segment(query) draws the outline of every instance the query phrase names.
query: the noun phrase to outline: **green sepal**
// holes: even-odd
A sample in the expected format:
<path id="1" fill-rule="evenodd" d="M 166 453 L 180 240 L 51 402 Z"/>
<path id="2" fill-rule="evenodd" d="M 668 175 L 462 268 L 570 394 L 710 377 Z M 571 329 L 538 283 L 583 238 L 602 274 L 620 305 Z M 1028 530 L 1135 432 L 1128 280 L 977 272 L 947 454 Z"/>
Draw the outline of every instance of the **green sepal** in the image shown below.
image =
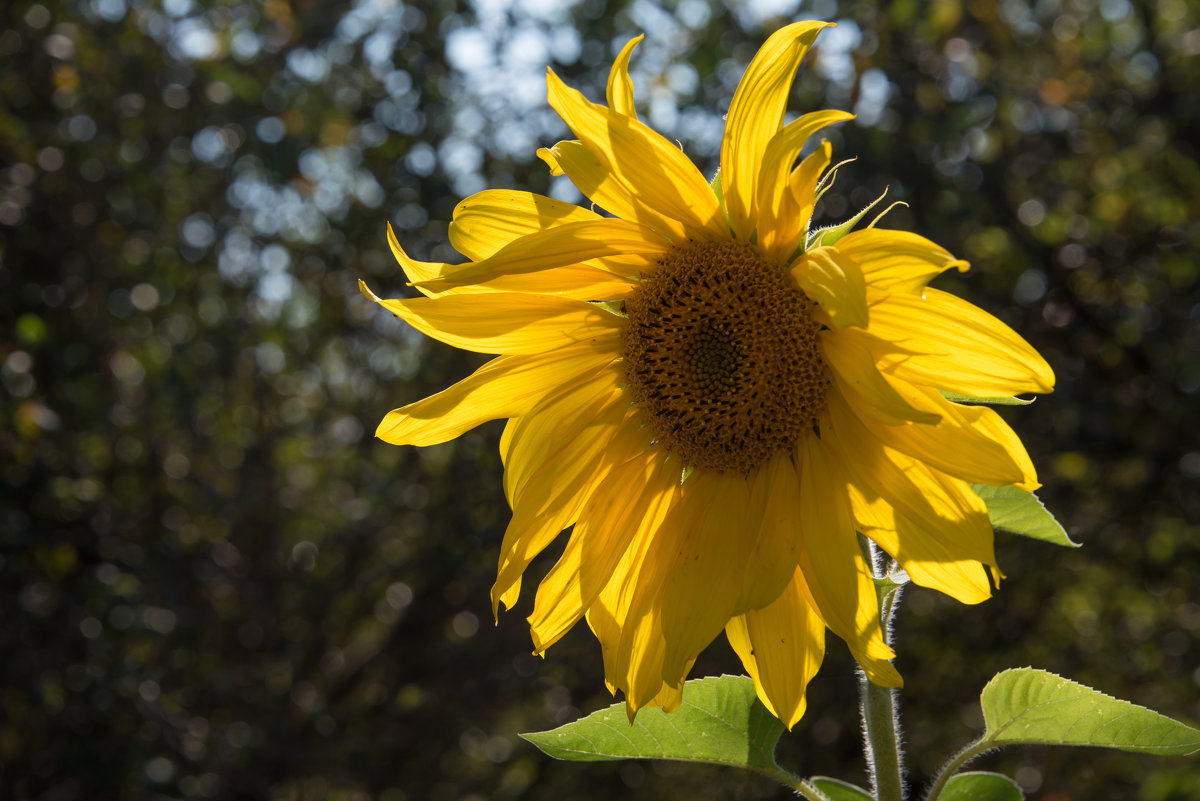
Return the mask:
<path id="1" fill-rule="evenodd" d="M 866 214 L 886 196 L 887 188 L 882 194 L 851 218 L 837 225 L 818 229 L 811 234 L 806 251 L 813 247 L 823 247 L 833 245 L 852 230 Z"/>
<path id="2" fill-rule="evenodd" d="M 828 777 L 818 776 L 810 779 L 809 783 L 815 787 L 831 801 L 874 801 L 873 796 L 866 790 L 848 782 Z"/>
<path id="3" fill-rule="evenodd" d="M 1032 492 L 1011 486 L 996 486 L 972 484 L 971 488 L 985 503 L 994 529 L 1012 534 L 1028 537 L 1064 547 L 1080 547 L 1080 543 L 1073 541 L 1062 526 Z"/>
<path id="4" fill-rule="evenodd" d="M 1010 778 L 1001 774 L 990 772 L 967 772 L 951 777 L 936 799 L 929 801 L 1022 801 L 1025 797 L 1019 786 Z"/>
<path id="5" fill-rule="evenodd" d="M 743 676 L 723 676 L 685 682 L 682 706 L 669 714 L 655 707 L 641 709 L 632 723 L 628 721 L 625 703 L 618 703 L 550 731 L 518 735 L 552 757 L 570 761 L 604 761 L 622 759 L 658 759 L 716 764 L 743 768 L 778 778 L 783 772 L 774 761 L 774 750 L 785 726 L 757 700 L 753 680 Z"/>
<path id="6" fill-rule="evenodd" d="M 982 691 L 981 702 L 986 730 L 980 741 L 981 747 L 1023 744 L 1093 746 L 1145 754 L 1186 755 L 1200 751 L 1200 730 L 1140 706 L 1108 696 L 1095 690 L 1043 670 L 1023 668 L 1003 671 L 995 676 Z"/>
<path id="7" fill-rule="evenodd" d="M 1025 399 L 1011 396 L 989 397 L 974 396 L 942 390 L 939 390 L 940 394 L 948 400 L 958 403 L 982 405 L 1028 405 L 1033 403 L 1037 398 Z"/>

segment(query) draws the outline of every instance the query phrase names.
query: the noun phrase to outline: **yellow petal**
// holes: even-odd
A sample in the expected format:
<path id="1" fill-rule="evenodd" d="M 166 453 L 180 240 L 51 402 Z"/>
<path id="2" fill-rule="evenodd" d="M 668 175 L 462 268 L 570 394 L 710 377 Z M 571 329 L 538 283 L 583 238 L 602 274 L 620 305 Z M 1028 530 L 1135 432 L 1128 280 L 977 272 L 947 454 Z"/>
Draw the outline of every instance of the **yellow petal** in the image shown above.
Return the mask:
<path id="1" fill-rule="evenodd" d="M 391 251 L 410 282 L 415 283 L 436 278 L 447 268 L 453 266 L 442 263 L 421 262 L 411 258 L 401 246 L 390 223 L 387 224 L 387 238 Z M 417 288 L 428 297 L 436 294 L 431 291 Z M 375 299 L 372 295 L 367 296 Z"/>
<path id="2" fill-rule="evenodd" d="M 836 249 L 850 257 L 859 264 L 869 286 L 874 289 L 892 292 L 919 293 L 932 278 L 953 267 L 964 273 L 969 267 L 967 262 L 957 259 L 947 251 L 924 237 L 909 232 L 874 228 L 866 228 L 848 233 L 837 242 Z"/>
<path id="3" fill-rule="evenodd" d="M 767 142 L 757 186 L 756 221 L 759 245 L 765 253 L 781 260 L 788 258 L 798 245 L 801 233 L 808 220 L 801 219 L 789 184 L 794 162 L 807 141 L 815 132 L 826 126 L 854 118 L 853 114 L 835 110 L 825 110 L 806 114 L 784 127 Z"/>
<path id="4" fill-rule="evenodd" d="M 657 529 L 670 503 L 676 481 L 664 479 L 662 454 L 643 447 L 641 452 L 610 469 L 585 504 L 562 556 L 542 581 L 537 593 L 533 612 L 529 619 L 536 652 L 542 652 L 568 631 L 593 603 L 610 580 L 620 561 L 638 533 L 644 528 Z M 637 448 L 642 437 L 636 434 L 631 438 L 618 436 L 609 447 L 606 461 L 616 462 L 627 456 L 631 448 Z"/>
<path id="5" fill-rule="evenodd" d="M 653 525 L 639 527 L 606 586 L 586 613 L 587 622 L 601 644 L 606 681 L 611 692 L 625 691 L 631 714 L 651 701 L 662 688 L 662 659 L 665 648 L 661 631 L 661 617 L 655 604 L 658 584 L 647 579 L 656 565 L 648 559 L 653 549 L 672 539 L 671 533 Z M 679 496 L 678 480 L 671 483 L 671 495 L 665 502 L 669 507 Z"/>
<path id="6" fill-rule="evenodd" d="M 624 319 L 597 306 L 567 298 L 511 293 L 447 295 L 436 298 L 382 299 L 376 296 L 360 281 L 360 290 L 367 296 L 427 336 L 465 350 L 486 353 L 540 353 L 587 339 L 603 337 L 623 327 Z"/>
<path id="7" fill-rule="evenodd" d="M 799 209 L 799 227 L 801 231 L 807 231 L 816 200 L 816 186 L 831 161 L 832 145 L 826 140 L 822 140 L 817 149 L 803 160 L 791 173 L 788 180 L 788 185 L 793 201 Z"/>
<path id="8" fill-rule="evenodd" d="M 758 533 L 746 564 L 742 591 L 735 609 L 738 613 L 767 606 L 775 600 L 792 579 L 798 560 L 802 537 L 799 495 L 799 481 L 789 453 L 780 453 L 751 476 L 749 513 L 742 525 L 748 528 L 757 522 Z M 761 521 L 756 521 L 755 515 L 761 511 Z"/>
<path id="9" fill-rule="evenodd" d="M 479 192 L 461 201 L 455 209 L 449 229 L 450 242 L 455 249 L 473 261 L 482 261 L 521 237 L 567 223 L 600 219 L 600 215 L 591 210 L 530 192 L 492 189 Z"/>
<path id="10" fill-rule="evenodd" d="M 548 394 L 528 413 L 510 423 L 501 441 L 501 454 L 505 464 L 503 482 L 506 496 L 514 509 L 536 497 L 539 512 L 550 503 L 554 494 L 550 489 L 575 469 L 571 467 L 551 467 L 566 454 L 572 453 L 596 440 L 610 441 L 630 411 L 626 392 L 618 386 L 622 376 L 619 368 L 600 369 L 586 380 L 565 385 Z"/>
<path id="11" fill-rule="evenodd" d="M 1036 474 L 1027 453 L 1016 436 L 993 410 L 980 406 L 960 405 L 947 400 L 936 391 L 898 381 L 895 386 L 908 403 L 940 418 L 935 424 L 903 422 L 897 425 L 885 425 L 869 417 L 859 415 L 862 422 L 880 441 L 949 475 L 974 483 L 997 485 L 1016 485 L 1029 490 L 1037 488 Z"/>
<path id="12" fill-rule="evenodd" d="M 827 331 L 822 333 L 821 342 L 824 357 L 831 370 L 839 391 L 853 399 L 854 408 L 864 410 L 875 419 L 888 425 L 900 425 L 907 422 L 936 423 L 941 418 L 939 413 L 915 407 L 901 396 L 877 367 L 870 351 L 857 339 L 840 332 Z"/>
<path id="13" fill-rule="evenodd" d="M 638 279 L 581 264 L 551 268 L 534 273 L 522 273 L 499 276 L 482 283 L 451 287 L 437 295 L 460 294 L 518 293 L 547 295 L 584 301 L 608 301 L 624 299 L 641 284 Z M 636 269 L 629 269 L 629 273 L 638 273 Z"/>
<path id="14" fill-rule="evenodd" d="M 952 540 L 932 534 L 897 512 L 889 503 L 860 481 L 852 480 L 849 487 L 851 502 L 858 528 L 896 560 L 918 585 L 944 592 L 962 603 L 976 604 L 991 596 L 991 589 L 983 564 L 994 566 L 990 529 L 982 538 L 980 532 L 973 529 Z"/>
<path id="15" fill-rule="evenodd" d="M 588 405 L 576 406 L 564 403 L 560 394 L 558 404 L 547 404 L 518 419 L 520 425 L 510 424 L 509 429 L 520 429 L 509 456 L 515 471 L 505 471 L 506 487 L 514 512 L 501 546 L 496 581 L 492 590 L 493 612 L 501 601 L 510 609 L 515 602 L 521 575 L 530 562 L 568 526 L 576 521 L 580 509 L 596 486 L 597 472 L 607 448 L 626 413 L 625 405 L 613 402 L 613 394 L 579 391 L 574 396 L 590 397 Z M 509 472 L 519 472 L 523 477 L 519 486 L 511 489 L 507 483 Z M 564 440 L 546 436 L 547 430 L 563 434 Z M 568 412 L 578 412 L 578 417 L 563 416 Z M 550 438 L 550 447 L 538 449 Z"/>
<path id="16" fill-rule="evenodd" d="M 559 165 L 585 195 L 624 219 L 640 222 L 663 233 L 677 237 L 690 231 L 698 234 L 721 235 L 723 227 L 723 215 L 715 195 L 700 172 L 675 144 L 635 119 L 588 101 L 578 92 L 568 87 L 551 70 L 548 74 L 549 102 L 598 162 L 585 172 L 570 164 L 563 153 L 556 153 Z M 608 194 L 602 191 L 608 180 L 618 184 L 623 191 Z M 629 203 L 623 209 L 605 205 L 615 196 Z"/>
<path id="17" fill-rule="evenodd" d="M 782 128 L 788 95 L 800 63 L 820 31 L 830 23 L 805 21 L 785 26 L 770 36 L 752 60 L 737 87 L 728 112 L 721 154 L 721 177 L 726 206 L 735 236 L 747 241 L 755 227 L 758 173 L 769 141 Z"/>
<path id="18" fill-rule="evenodd" d="M 895 656 L 884 640 L 871 571 L 860 552 L 845 479 L 839 465 L 823 444 L 827 429 L 822 425 L 822 437 L 806 436 L 797 446 L 801 487 L 801 500 L 805 531 L 799 564 L 809 588 L 828 627 L 844 640 L 871 681 L 882 686 L 899 686 L 901 678 L 889 661 Z"/>
<path id="19" fill-rule="evenodd" d="M 582 376 L 590 377 L 617 358 L 620 342 L 615 333 L 602 338 L 564 347 L 545 354 L 522 356 L 502 356 L 490 361 L 469 377 L 434 395 L 388 413 L 377 429 L 376 436 L 391 444 L 423 446 L 445 442 L 486 421 L 518 416 L 527 412 L 549 391 L 575 381 Z"/>
<path id="20" fill-rule="evenodd" d="M 790 729 L 802 718 L 806 707 L 805 689 L 818 670 L 823 659 L 825 625 L 801 571 L 797 568 L 792 579 L 778 598 L 768 606 L 731 619 L 726 628 L 726 634 L 750 676 L 754 679 L 758 698 Z"/>
<path id="21" fill-rule="evenodd" d="M 948 542 L 960 536 L 966 542 L 990 542 L 991 526 L 984 503 L 965 482 L 947 475 L 893 448 L 869 431 L 840 397 L 831 394 L 829 401 L 831 429 L 828 439 L 831 447 L 837 450 L 852 478 L 871 489 L 901 514 L 935 536 Z M 978 553 L 964 553 L 965 557 L 994 563 L 994 559 Z"/>
<path id="22" fill-rule="evenodd" d="M 447 287 L 484 283 L 507 276 L 537 272 L 609 256 L 660 255 L 669 249 L 670 243 L 646 226 L 620 219 L 601 218 L 565 223 L 548 229 L 530 233 L 513 241 L 485 260 L 461 266 L 436 278 L 423 281 L 421 287 L 439 292 Z M 600 266 L 606 262 L 594 262 Z"/>
<path id="23" fill-rule="evenodd" d="M 615 112 L 636 118 L 636 112 L 634 106 L 634 94 L 633 85 L 628 72 L 629 61 L 634 48 L 644 39 L 644 35 L 639 35 L 628 42 L 622 49 L 611 68 L 606 93 L 608 104 Z"/>
<path id="24" fill-rule="evenodd" d="M 917 354 L 888 357 L 880 353 L 875 354 L 881 368 L 907 380 L 933 387 L 980 397 L 1010 396 L 1028 392 L 1042 393 L 1053 391 L 1054 375 L 1048 364 L 1028 343 L 998 319 L 969 303 L 940 290 L 925 288 L 923 295 L 893 294 L 872 306 L 869 333 L 882 340 Z"/>
<path id="25" fill-rule="evenodd" d="M 666 646 L 662 680 L 673 685 L 686 674 L 686 665 L 721 632 L 731 616 L 740 593 L 751 540 L 741 526 L 749 507 L 749 483 L 739 474 L 695 470 L 683 485 L 680 502 L 675 504 L 663 527 L 680 532 L 662 591 L 662 623 Z"/>
<path id="26" fill-rule="evenodd" d="M 805 294 L 822 308 L 828 317 L 831 326 L 839 330 L 852 326 L 865 328 L 868 324 L 868 309 L 865 280 L 859 267 L 855 262 L 831 247 L 819 247 L 807 252 L 791 269 L 791 273 Z"/>

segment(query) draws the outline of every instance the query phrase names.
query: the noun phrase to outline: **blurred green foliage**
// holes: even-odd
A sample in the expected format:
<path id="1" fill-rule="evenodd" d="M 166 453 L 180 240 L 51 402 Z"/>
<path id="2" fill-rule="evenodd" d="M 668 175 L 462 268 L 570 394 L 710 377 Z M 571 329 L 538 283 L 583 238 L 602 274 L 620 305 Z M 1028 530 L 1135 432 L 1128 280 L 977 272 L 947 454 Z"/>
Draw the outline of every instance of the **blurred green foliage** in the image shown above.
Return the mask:
<path id="1" fill-rule="evenodd" d="M 526 188 L 577 199 L 532 156 L 567 133 L 544 104 L 544 65 L 599 98 L 612 55 L 634 33 L 647 32 L 633 65 L 645 116 L 712 173 L 725 109 L 744 64 L 771 29 L 799 15 L 838 20 L 798 78 L 791 109 L 852 108 L 860 120 L 828 134 L 848 164 L 823 204 L 827 221 L 842 218 L 881 192 L 908 202 L 887 223 L 924 233 L 972 261 L 976 269 L 945 284 L 1001 316 L 1045 352 L 1060 377 L 1055 395 L 1004 413 L 1024 436 L 1046 483 L 1041 495 L 1085 548 L 1069 552 L 1011 539 L 997 545 L 1007 579 L 993 601 L 967 609 L 921 589 L 909 591 L 897 621 L 911 772 L 919 781 L 980 727 L 976 694 L 997 670 L 1031 663 L 1191 722 L 1200 721 L 1200 424 L 1200 167 L 1200 9 L 1185 0 L 899 0 L 883 5 L 823 0 L 722 5 L 713 0 L 514 2 L 83 0 L 17 0 L 0 11 L 0 499 L 0 797 L 23 799 L 143 798 L 420 799 L 782 798 L 786 793 L 755 777 L 653 764 L 574 766 L 545 760 L 514 733 L 551 727 L 606 704 L 597 646 L 582 629 L 536 660 L 519 613 L 492 627 L 487 591 L 506 514 L 493 425 L 427 451 L 386 447 L 369 436 L 384 412 L 463 377 L 480 360 L 424 341 L 357 295 L 360 276 L 386 296 L 408 291 L 385 246 L 386 221 L 415 257 L 451 259 L 444 232 L 453 204 L 483 186 Z M 981 767 L 1009 771 L 1034 799 L 1200 797 L 1195 762 L 1072 751 L 1028 751 L 993 756 Z M 782 759 L 802 772 L 862 777 L 850 658 L 835 645 Z M 723 644 L 701 659 L 696 676 L 739 669 Z"/>

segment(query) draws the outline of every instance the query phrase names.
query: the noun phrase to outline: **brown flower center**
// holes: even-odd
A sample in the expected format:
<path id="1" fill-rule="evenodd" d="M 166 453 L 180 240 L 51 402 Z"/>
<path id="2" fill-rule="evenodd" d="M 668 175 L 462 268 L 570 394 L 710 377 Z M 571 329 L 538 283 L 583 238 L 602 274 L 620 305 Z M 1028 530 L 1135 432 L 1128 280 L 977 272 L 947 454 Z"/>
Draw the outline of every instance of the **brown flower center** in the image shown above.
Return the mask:
<path id="1" fill-rule="evenodd" d="M 688 242 L 659 259 L 659 267 L 624 301 L 628 321 L 624 335 L 627 387 L 647 416 L 658 440 L 686 466 L 747 473 L 781 451 L 792 447 L 805 430 L 812 430 L 825 407 L 829 381 L 818 338 L 821 327 L 810 315 L 813 305 L 781 267 L 764 259 L 752 246 L 734 241 Z"/>

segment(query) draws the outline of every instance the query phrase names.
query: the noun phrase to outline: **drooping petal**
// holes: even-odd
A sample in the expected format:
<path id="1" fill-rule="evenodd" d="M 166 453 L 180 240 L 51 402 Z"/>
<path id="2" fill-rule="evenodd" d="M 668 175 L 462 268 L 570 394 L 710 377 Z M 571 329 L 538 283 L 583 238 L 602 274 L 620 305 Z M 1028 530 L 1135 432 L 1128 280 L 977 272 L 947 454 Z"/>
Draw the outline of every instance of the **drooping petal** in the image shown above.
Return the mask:
<path id="1" fill-rule="evenodd" d="M 809 588 L 828 627 L 844 640 L 871 681 L 882 686 L 900 686 L 901 679 L 889 660 L 895 656 L 884 640 L 871 570 L 860 551 L 845 480 L 837 459 L 833 458 L 824 444 L 826 426 L 822 424 L 822 437 L 806 436 L 797 446 L 800 477 L 802 513 L 806 526 L 799 564 Z"/>
<path id="2" fill-rule="evenodd" d="M 745 530 L 749 512 L 749 483 L 740 476 L 697 470 L 683 483 L 681 501 L 674 506 L 664 525 L 680 532 L 662 591 L 662 622 L 666 643 L 662 680 L 672 685 L 684 679 L 687 664 L 722 631 L 740 596 L 750 543 L 757 532 Z"/>
<path id="3" fill-rule="evenodd" d="M 808 220 L 802 218 L 789 185 L 789 181 L 795 161 L 808 139 L 817 131 L 826 126 L 854 118 L 852 113 L 834 110 L 825 110 L 807 114 L 785 126 L 767 142 L 757 186 L 756 221 L 759 245 L 763 252 L 778 259 L 787 258 L 796 247 Z"/>
<path id="4" fill-rule="evenodd" d="M 824 656 L 825 623 L 800 570 L 796 569 L 791 580 L 777 599 L 768 606 L 731 619 L 726 627 L 727 637 L 755 684 L 758 697 L 790 730 L 801 718 L 806 708 L 805 688 L 819 668 Z"/>
<path id="5" fill-rule="evenodd" d="M 964 272 L 970 267 L 967 262 L 956 258 L 943 248 L 923 237 L 909 232 L 874 228 L 866 228 L 848 233 L 837 242 L 836 249 L 849 256 L 859 264 L 869 286 L 873 289 L 901 293 L 919 293 L 934 277 L 951 268 Z"/>
<path id="6" fill-rule="evenodd" d="M 549 391 L 574 382 L 582 376 L 590 377 L 614 360 L 620 346 L 616 332 L 603 337 L 568 346 L 543 354 L 496 357 L 469 377 L 434 395 L 388 413 L 377 429 L 376 436 L 391 444 L 425 446 L 448 441 L 486 421 L 514 417 L 526 413 Z"/>
<path id="7" fill-rule="evenodd" d="M 728 112 L 721 154 L 722 187 L 731 225 L 737 239 L 748 240 L 755 227 L 757 191 L 760 167 L 770 139 L 782 128 L 788 95 L 800 63 L 820 32 L 830 23 L 815 21 L 802 21 L 781 28 L 768 39 L 752 60 L 737 87 Z"/>
<path id="8" fill-rule="evenodd" d="M 830 326 L 840 330 L 850 326 L 865 328 L 868 324 L 868 306 L 865 280 L 858 264 L 831 247 L 819 247 L 805 253 L 791 269 L 791 274 L 808 297 L 816 303 L 827 316 Z"/>
<path id="9" fill-rule="evenodd" d="M 665 650 L 659 602 L 660 588 L 665 578 L 664 559 L 653 557 L 671 551 L 679 533 L 660 524 L 657 528 L 645 527 L 640 529 L 616 568 L 609 582 L 586 614 L 589 625 L 601 643 L 607 683 L 611 691 L 624 690 L 630 715 L 657 698 L 664 687 L 662 666 Z M 675 482 L 665 515 L 680 496 L 680 486 Z"/>
<path id="10" fill-rule="evenodd" d="M 513 517 L 506 531 L 501 547 L 496 581 L 492 590 L 493 612 L 501 602 L 510 609 L 515 603 L 521 575 L 530 562 L 566 528 L 577 520 L 580 509 L 596 486 L 606 449 L 627 413 L 625 406 L 614 401 L 619 389 L 588 392 L 574 389 L 549 400 L 507 427 L 505 432 L 517 430 L 508 460 L 515 468 L 505 473 L 505 485 L 513 510 Z M 520 483 L 513 487 L 509 480 L 510 473 L 520 473 Z M 558 440 L 546 436 L 547 431 L 564 435 Z M 586 400 L 580 404 L 572 403 L 582 397 Z M 549 447 L 538 448 L 549 439 Z"/>
<path id="11" fill-rule="evenodd" d="M 838 389 L 853 400 L 854 408 L 863 410 L 873 418 L 889 425 L 899 425 L 907 422 L 936 423 L 941 418 L 938 413 L 914 407 L 894 388 L 884 374 L 880 372 L 870 351 L 857 339 L 840 332 L 823 332 L 821 338 L 823 356 L 830 367 Z"/>
<path id="12" fill-rule="evenodd" d="M 644 39 L 644 35 L 638 35 L 632 39 L 624 46 L 611 67 L 606 93 L 608 104 L 613 110 L 621 114 L 636 118 L 636 113 L 634 105 L 634 89 L 628 70 L 631 55 L 635 47 Z"/>
<path id="13" fill-rule="evenodd" d="M 438 262 L 424 262 L 413 259 L 406 253 L 400 244 L 390 223 L 387 224 L 387 239 L 393 255 L 401 267 L 409 281 L 413 284 L 438 277 L 445 269 L 452 266 Z M 425 296 L 434 296 L 435 292 L 417 287 Z"/>
<path id="14" fill-rule="evenodd" d="M 831 427 L 830 446 L 841 455 L 845 468 L 856 481 L 868 487 L 904 516 L 925 530 L 949 542 L 959 538 L 965 543 L 991 542 L 991 527 L 986 506 L 964 481 L 949 476 L 891 447 L 870 431 L 841 398 L 831 394 L 829 401 Z M 971 553 L 968 558 L 981 558 Z"/>
<path id="15" fill-rule="evenodd" d="M 454 286 L 484 283 L 506 276 L 536 272 L 612 256 L 661 255 L 669 249 L 670 242 L 641 224 L 613 218 L 598 218 L 566 223 L 547 229 L 529 233 L 513 241 L 485 260 L 462 266 L 421 283 L 422 288 L 437 291 Z M 606 262 L 592 262 L 600 266 Z"/>
<path id="16" fill-rule="evenodd" d="M 832 157 L 832 147 L 828 140 L 822 140 L 819 146 L 794 169 L 789 176 L 788 183 L 789 193 L 798 209 L 799 227 L 803 233 L 808 228 L 816 199 L 816 188 Z"/>
<path id="17" fill-rule="evenodd" d="M 923 528 L 895 510 L 892 505 L 859 480 L 851 480 L 849 497 L 859 529 L 899 563 L 917 585 L 941 591 L 963 603 L 976 604 L 990 597 L 991 591 L 984 565 L 994 566 L 991 535 L 974 529 L 963 531 L 962 536 L 949 540 Z"/>
<path id="18" fill-rule="evenodd" d="M 866 416 L 858 415 L 866 428 L 879 440 L 949 475 L 974 483 L 997 485 L 1016 485 L 1033 491 L 1038 485 L 1033 465 L 1019 440 L 993 410 L 980 406 L 970 406 L 952 403 L 933 390 L 897 381 L 896 388 L 908 404 L 940 418 L 933 424 L 922 422 L 905 422 L 895 425 L 886 425 Z"/>
<path id="19" fill-rule="evenodd" d="M 542 581 L 537 593 L 533 612 L 529 620 L 536 652 L 542 652 L 568 631 L 593 603 L 608 583 L 621 559 L 640 530 L 657 528 L 669 507 L 677 479 L 662 469 L 662 455 L 648 449 L 639 433 L 623 437 L 619 433 L 610 445 L 608 459 L 616 463 L 632 451 L 633 456 L 610 470 L 584 505 L 566 548 L 558 561 Z"/>
<path id="20" fill-rule="evenodd" d="M 589 266 L 584 264 L 551 268 L 534 273 L 522 273 L 499 276 L 482 283 L 452 286 L 438 295 L 456 294 L 521 293 L 547 295 L 584 301 L 607 301 L 625 299 L 640 283 L 639 279 L 633 276 L 641 270 L 624 266 L 630 275 L 623 275 Z"/>
<path id="21" fill-rule="evenodd" d="M 571 222 L 592 221 L 602 218 L 592 210 L 530 192 L 512 190 L 490 189 L 473 194 L 456 205 L 449 228 L 449 238 L 453 247 L 472 261 L 483 261 L 521 237 Z M 438 276 L 427 276 L 424 280 Z"/>
<path id="22" fill-rule="evenodd" d="M 790 454 L 785 452 L 777 455 L 756 471 L 751 480 L 748 526 L 753 524 L 753 514 L 761 513 L 758 532 L 747 561 L 741 594 L 735 608 L 736 613 L 764 607 L 773 602 L 792 579 L 798 560 L 802 537 L 799 498 L 799 480 Z"/>
<path id="23" fill-rule="evenodd" d="M 538 512 L 549 502 L 554 492 L 528 492 L 535 479 L 542 488 L 551 487 L 575 469 L 568 466 L 551 467 L 561 454 L 572 453 L 581 446 L 578 440 L 604 438 L 606 442 L 613 437 L 617 426 L 630 412 L 627 398 L 619 385 L 622 375 L 618 365 L 596 371 L 588 380 L 565 385 L 548 394 L 529 413 L 509 423 L 501 440 L 501 454 L 505 464 L 504 491 L 513 509 L 529 501 L 527 494 L 538 499 Z"/>
<path id="24" fill-rule="evenodd" d="M 584 194 L 622 218 L 638 222 L 677 238 L 690 232 L 712 236 L 720 235 L 723 227 L 723 215 L 715 195 L 699 171 L 677 146 L 634 118 L 588 101 L 577 91 L 566 85 L 550 70 L 548 76 L 549 101 L 594 158 L 594 164 L 579 163 L 578 152 L 556 152 L 558 164 Z M 610 181 L 618 184 L 623 191 L 607 193 L 604 185 Z M 614 208 L 606 203 L 614 199 L 627 200 L 625 208 Z"/>
<path id="25" fill-rule="evenodd" d="M 872 306 L 869 333 L 890 345 L 899 345 L 914 355 L 887 356 L 883 353 L 875 353 L 881 368 L 916 383 L 979 397 L 1011 396 L 1028 392 L 1049 393 L 1054 387 L 1054 372 L 1036 350 L 1004 323 L 970 303 L 936 289 L 926 288 L 923 295 L 897 293 Z"/>
<path id="26" fill-rule="evenodd" d="M 543 352 L 594 337 L 602 337 L 623 327 L 623 319 L 597 306 L 568 298 L 512 293 L 448 295 L 436 298 L 380 299 L 360 281 L 359 287 L 363 294 L 426 335 L 445 343 L 472 352 L 526 354 Z"/>

